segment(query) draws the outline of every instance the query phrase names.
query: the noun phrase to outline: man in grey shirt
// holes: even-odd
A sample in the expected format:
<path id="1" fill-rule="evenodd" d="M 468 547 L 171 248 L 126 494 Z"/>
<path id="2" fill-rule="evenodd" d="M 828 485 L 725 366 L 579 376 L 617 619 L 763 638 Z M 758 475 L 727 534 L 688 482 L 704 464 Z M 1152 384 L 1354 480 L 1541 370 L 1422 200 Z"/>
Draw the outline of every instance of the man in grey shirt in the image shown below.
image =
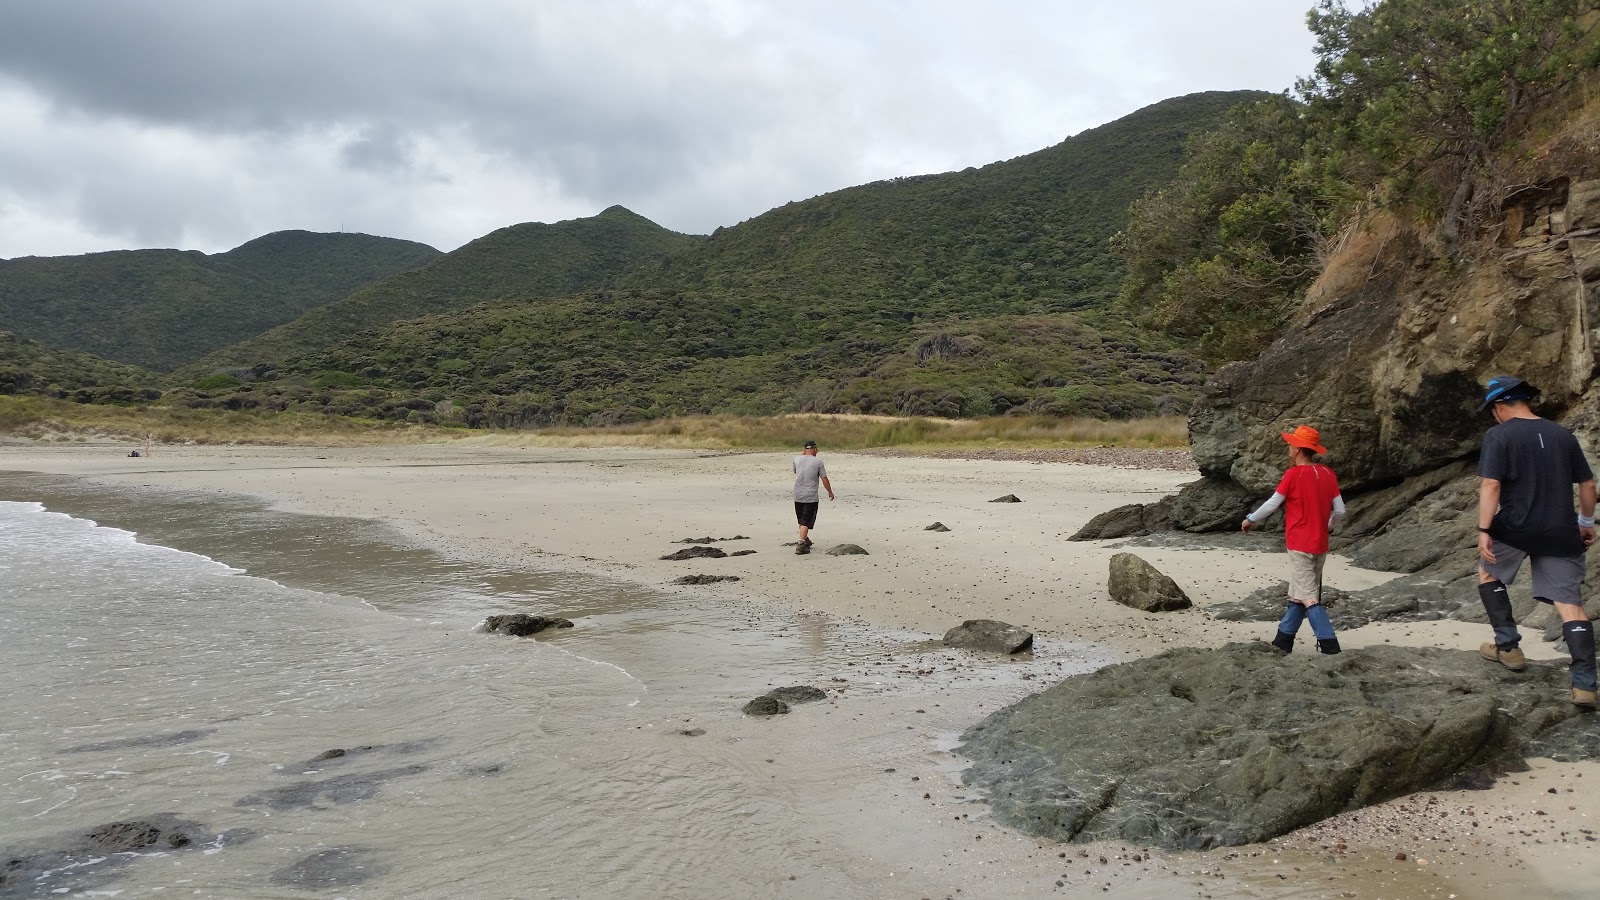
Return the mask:
<path id="1" fill-rule="evenodd" d="M 826 490 L 831 502 L 835 497 L 824 463 L 817 457 L 817 444 L 813 439 L 804 443 L 802 455 L 796 456 L 793 462 L 793 470 L 795 474 L 794 493 L 795 508 L 800 539 L 796 547 L 796 554 L 801 555 L 809 553 L 812 543 L 809 533 L 815 524 L 820 503 L 818 483 Z"/>

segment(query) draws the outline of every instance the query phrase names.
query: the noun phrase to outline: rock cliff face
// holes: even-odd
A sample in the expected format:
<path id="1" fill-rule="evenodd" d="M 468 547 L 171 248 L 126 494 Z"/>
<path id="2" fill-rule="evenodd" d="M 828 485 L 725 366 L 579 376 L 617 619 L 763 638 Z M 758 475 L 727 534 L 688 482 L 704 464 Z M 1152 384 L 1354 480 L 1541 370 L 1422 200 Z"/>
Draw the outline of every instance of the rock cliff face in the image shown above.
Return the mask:
<path id="1" fill-rule="evenodd" d="M 1302 314 L 1257 361 L 1227 365 L 1213 376 L 1190 418 L 1191 443 L 1203 478 L 1160 506 L 1175 528 L 1194 532 L 1233 528 L 1238 510 L 1267 497 L 1287 463 L 1279 432 L 1307 423 L 1321 430 L 1352 511 L 1336 541 L 1360 564 L 1415 575 L 1389 590 L 1417 592 L 1416 617 L 1476 616 L 1474 563 L 1475 459 L 1489 416 L 1475 412 L 1483 384 L 1493 374 L 1515 373 L 1543 389 L 1536 411 L 1573 429 L 1595 461 L 1600 422 L 1596 352 L 1600 345 L 1600 176 L 1569 167 L 1507 197 L 1501 220 L 1467 262 L 1445 258 L 1427 246 L 1417 230 L 1378 220 L 1350 238 L 1309 293 Z M 1600 554 L 1590 555 L 1589 597 L 1600 587 Z"/>

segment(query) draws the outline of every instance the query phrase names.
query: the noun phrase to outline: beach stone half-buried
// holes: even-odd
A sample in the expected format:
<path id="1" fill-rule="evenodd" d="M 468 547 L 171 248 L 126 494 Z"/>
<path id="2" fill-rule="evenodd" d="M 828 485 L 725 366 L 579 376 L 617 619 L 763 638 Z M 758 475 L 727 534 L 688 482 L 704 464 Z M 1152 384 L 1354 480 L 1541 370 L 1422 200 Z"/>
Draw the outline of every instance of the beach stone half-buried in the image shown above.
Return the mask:
<path id="1" fill-rule="evenodd" d="M 490 615 L 485 621 L 485 631 L 516 636 L 527 636 L 551 629 L 575 627 L 571 621 L 563 618 L 524 614 Z"/>
<path id="2" fill-rule="evenodd" d="M 995 503 L 1019 503 L 1024 502 L 1014 494 L 1008 494 L 994 499 L 988 502 Z"/>
<path id="3" fill-rule="evenodd" d="M 833 547 L 826 551 L 826 555 L 834 556 L 855 555 L 869 555 L 865 549 L 855 544 L 841 544 Z"/>
<path id="4" fill-rule="evenodd" d="M 824 690 L 811 686 L 801 685 L 779 688 L 770 691 L 764 696 L 791 704 L 797 704 L 825 700 L 827 696 Z"/>
<path id="5" fill-rule="evenodd" d="M 708 546 L 694 546 L 660 557 L 661 560 L 672 561 L 680 561 L 701 558 L 724 558 L 729 555 L 720 548 Z"/>
<path id="6" fill-rule="evenodd" d="M 995 620 L 967 620 L 961 625 L 951 629 L 943 636 L 942 643 L 946 646 L 1007 654 L 1012 654 L 1031 649 L 1034 637 L 1032 633 L 1022 628 Z"/>
<path id="7" fill-rule="evenodd" d="M 740 580 L 740 576 L 726 575 L 695 574 L 683 576 L 672 582 L 677 585 L 705 585 L 724 582 L 736 582 Z"/>
<path id="8" fill-rule="evenodd" d="M 1111 556 L 1108 590 L 1113 601 L 1145 612 L 1159 612 L 1185 609 L 1191 607 L 1191 601 L 1173 580 L 1136 555 L 1123 552 Z"/>
<path id="9" fill-rule="evenodd" d="M 939 532 L 949 532 L 952 530 L 940 522 L 937 521 L 923 529 L 926 531 Z"/>
<path id="10" fill-rule="evenodd" d="M 1536 737 L 1578 714 L 1567 698 L 1566 665 L 1535 662 L 1518 675 L 1484 663 L 1475 652 L 1378 646 L 1331 655 L 1282 655 L 1264 642 L 1212 649 L 1186 648 L 1076 676 L 991 715 L 965 733 L 957 752 L 974 761 L 963 781 L 986 792 L 995 819 L 1031 834 L 1065 842 L 1124 841 L 1173 849 L 1199 849 L 1264 841 L 1331 816 L 1460 779 L 1527 769 L 1523 761 Z"/>
<path id="11" fill-rule="evenodd" d="M 765 695 L 751 700 L 742 707 L 742 713 L 753 716 L 768 716 L 789 713 L 789 707 L 787 703 L 769 695 Z"/>

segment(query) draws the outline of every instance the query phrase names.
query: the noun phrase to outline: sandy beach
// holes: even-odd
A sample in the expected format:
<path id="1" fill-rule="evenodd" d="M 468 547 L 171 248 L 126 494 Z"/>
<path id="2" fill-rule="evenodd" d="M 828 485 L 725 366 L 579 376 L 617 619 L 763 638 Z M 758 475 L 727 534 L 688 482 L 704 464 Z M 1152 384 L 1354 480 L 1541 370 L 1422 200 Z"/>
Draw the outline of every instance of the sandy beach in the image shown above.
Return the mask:
<path id="1" fill-rule="evenodd" d="M 1252 537 L 1249 550 L 1144 547 L 1133 550 L 1175 579 L 1196 603 L 1194 609 L 1151 616 L 1114 604 L 1105 593 L 1107 565 L 1117 542 L 1071 543 L 1065 539 L 1095 514 L 1126 503 L 1156 500 L 1196 477 L 1191 473 L 1150 468 L 822 453 L 839 499 L 823 502 L 812 555 L 795 556 L 789 454 L 489 446 L 467 443 L 351 449 L 161 446 L 148 458 L 131 459 L 120 444 L 0 444 L 0 470 L 72 476 L 122 488 L 252 496 L 287 512 L 380 520 L 451 556 L 550 571 L 580 571 L 629 581 L 703 602 L 774 604 L 799 612 L 937 637 L 966 618 L 993 618 L 1028 627 L 1038 635 L 1044 657 L 1061 645 L 1094 645 L 1113 659 L 1150 655 L 1175 646 L 1210 646 L 1269 637 L 1270 624 L 1214 621 L 1205 609 L 1281 579 L 1282 555 L 1279 535 Z M 1535 761 L 1533 771 L 1484 791 L 1425 793 L 1345 816 L 1266 845 L 1189 856 L 1173 864 L 1201 896 L 1489 897 L 1510 886 L 1558 897 L 1600 877 L 1587 830 L 1600 812 L 1599 765 Z M 1374 625 L 1340 634 L 1346 648 L 1381 642 L 1475 649 L 1485 628 L 1455 621 Z M 1011 845 L 1007 865 L 1054 870 L 1062 861 L 1046 843 L 994 829 L 988 851 Z M 690 537 L 735 538 L 717 547 L 756 552 L 735 558 L 664 561 Z M 1358 569 L 1334 556 L 1328 567 L 1328 584 L 1353 591 L 1384 582 L 1390 575 Z M 959 732 L 979 710 L 953 703 L 915 735 Z M 988 710 L 1026 694 L 1031 684 L 1002 678 Z M 946 764 L 943 783 L 930 786 L 928 802 L 959 792 L 959 767 Z M 738 582 L 680 588 L 670 583 L 687 574 L 734 575 Z M 845 542 L 865 548 L 866 556 L 829 556 L 823 551 Z M 1530 655 L 1551 658 L 1550 645 L 1529 641 Z M 1014 493 L 1022 503 L 989 502 Z M 916 756 L 910 743 L 891 752 Z M 936 520 L 950 531 L 925 531 Z"/>

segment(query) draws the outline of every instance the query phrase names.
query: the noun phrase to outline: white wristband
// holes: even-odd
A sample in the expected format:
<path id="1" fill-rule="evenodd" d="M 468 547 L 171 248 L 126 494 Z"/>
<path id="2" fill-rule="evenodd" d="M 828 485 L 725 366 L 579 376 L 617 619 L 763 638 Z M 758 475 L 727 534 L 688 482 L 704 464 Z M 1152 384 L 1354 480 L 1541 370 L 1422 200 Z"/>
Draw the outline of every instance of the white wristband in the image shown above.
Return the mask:
<path id="1" fill-rule="evenodd" d="M 1577 522 L 1580 527 L 1587 528 L 1591 528 L 1595 526 L 1595 518 L 1592 516 L 1586 517 L 1580 514 L 1577 517 Z"/>

